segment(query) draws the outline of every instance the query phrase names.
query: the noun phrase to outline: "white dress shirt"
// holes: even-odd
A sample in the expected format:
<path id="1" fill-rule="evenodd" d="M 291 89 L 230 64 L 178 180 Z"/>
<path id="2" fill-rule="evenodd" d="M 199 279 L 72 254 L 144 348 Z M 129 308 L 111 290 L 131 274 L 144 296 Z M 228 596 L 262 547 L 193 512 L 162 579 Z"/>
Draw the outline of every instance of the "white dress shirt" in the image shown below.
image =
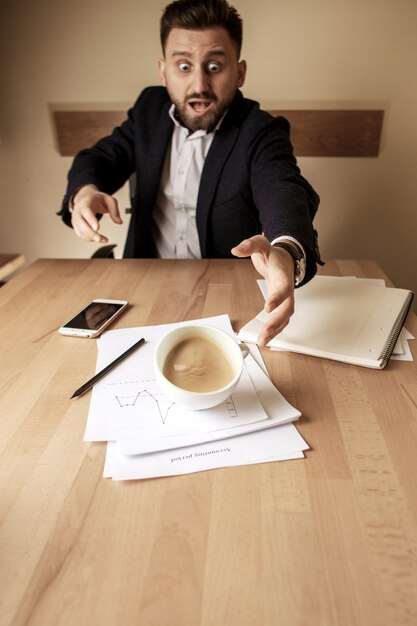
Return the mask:
<path id="1" fill-rule="evenodd" d="M 196 223 L 196 207 L 200 181 L 205 159 L 214 136 L 215 130 L 209 133 L 204 130 L 199 130 L 192 133 L 180 124 L 174 115 L 174 104 L 169 111 L 175 125 L 170 148 L 167 153 L 164 164 L 160 187 L 153 216 L 152 232 L 159 257 L 175 259 L 201 258 L 201 253 Z"/>

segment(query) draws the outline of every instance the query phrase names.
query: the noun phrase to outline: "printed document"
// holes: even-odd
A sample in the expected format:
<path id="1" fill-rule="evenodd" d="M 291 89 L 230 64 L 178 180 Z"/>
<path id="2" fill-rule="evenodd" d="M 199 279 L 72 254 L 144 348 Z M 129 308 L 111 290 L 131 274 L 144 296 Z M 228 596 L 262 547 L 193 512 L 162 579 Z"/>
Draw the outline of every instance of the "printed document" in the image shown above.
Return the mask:
<path id="1" fill-rule="evenodd" d="M 209 324 L 221 328 L 235 337 L 228 314 L 203 319 L 173 324 L 107 331 L 98 341 L 97 372 L 103 368 L 138 339 L 144 336 L 146 343 L 98 383 L 93 389 L 85 434 L 86 441 L 108 441 L 104 476 L 119 480 L 144 478 L 188 473 L 221 467 L 278 460 L 302 458 L 308 446 L 292 423 L 300 417 L 300 412 L 288 403 L 274 386 L 266 373 L 259 350 L 256 346 L 250 346 L 250 353 L 245 360 L 245 366 L 240 383 L 229 399 L 217 407 L 201 411 L 189 411 L 181 409 L 167 399 L 157 386 L 153 372 L 153 358 L 154 348 L 159 338 L 175 326 L 198 323 Z"/>

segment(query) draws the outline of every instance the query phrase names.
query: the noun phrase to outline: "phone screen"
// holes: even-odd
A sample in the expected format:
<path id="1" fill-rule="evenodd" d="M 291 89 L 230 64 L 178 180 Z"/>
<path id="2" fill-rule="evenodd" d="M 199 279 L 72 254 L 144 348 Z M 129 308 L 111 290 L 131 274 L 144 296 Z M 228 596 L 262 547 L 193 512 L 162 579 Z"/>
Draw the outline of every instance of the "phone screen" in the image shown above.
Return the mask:
<path id="1" fill-rule="evenodd" d="M 63 325 L 63 328 L 75 328 L 85 330 L 91 329 L 92 330 L 97 330 L 113 316 L 118 311 L 124 306 L 123 303 L 97 302 L 92 302 L 67 323 Z"/>

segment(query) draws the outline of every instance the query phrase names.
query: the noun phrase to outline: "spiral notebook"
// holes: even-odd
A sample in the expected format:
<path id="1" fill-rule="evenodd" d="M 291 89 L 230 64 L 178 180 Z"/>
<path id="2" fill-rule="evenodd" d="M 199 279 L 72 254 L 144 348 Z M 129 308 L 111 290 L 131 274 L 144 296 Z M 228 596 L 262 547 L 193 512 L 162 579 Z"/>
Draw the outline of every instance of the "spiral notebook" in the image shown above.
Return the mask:
<path id="1" fill-rule="evenodd" d="M 288 326 L 267 345 L 271 348 L 280 349 L 377 369 L 383 369 L 388 362 L 406 318 L 413 299 L 412 291 L 371 284 L 359 279 L 321 276 L 316 276 L 306 285 L 295 291 L 295 311 Z M 262 310 L 258 315 L 241 329 L 238 334 L 238 339 L 250 343 L 255 343 L 258 335 L 269 314 Z"/>

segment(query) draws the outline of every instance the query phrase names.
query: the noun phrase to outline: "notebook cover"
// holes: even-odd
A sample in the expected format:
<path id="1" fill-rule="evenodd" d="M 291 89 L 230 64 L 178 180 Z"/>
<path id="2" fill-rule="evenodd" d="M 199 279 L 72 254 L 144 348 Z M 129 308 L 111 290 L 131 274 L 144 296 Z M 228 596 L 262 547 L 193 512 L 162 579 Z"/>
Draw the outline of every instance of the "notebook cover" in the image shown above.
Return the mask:
<path id="1" fill-rule="evenodd" d="M 267 345 L 271 348 L 282 349 L 374 368 L 383 368 L 389 360 L 413 299 L 413 293 L 407 290 L 369 284 L 353 278 L 325 277 L 318 276 L 295 292 L 295 311 L 288 326 Z M 240 330 L 237 337 L 244 341 L 255 343 L 262 326 L 270 314 L 262 310 L 255 318 Z"/>

